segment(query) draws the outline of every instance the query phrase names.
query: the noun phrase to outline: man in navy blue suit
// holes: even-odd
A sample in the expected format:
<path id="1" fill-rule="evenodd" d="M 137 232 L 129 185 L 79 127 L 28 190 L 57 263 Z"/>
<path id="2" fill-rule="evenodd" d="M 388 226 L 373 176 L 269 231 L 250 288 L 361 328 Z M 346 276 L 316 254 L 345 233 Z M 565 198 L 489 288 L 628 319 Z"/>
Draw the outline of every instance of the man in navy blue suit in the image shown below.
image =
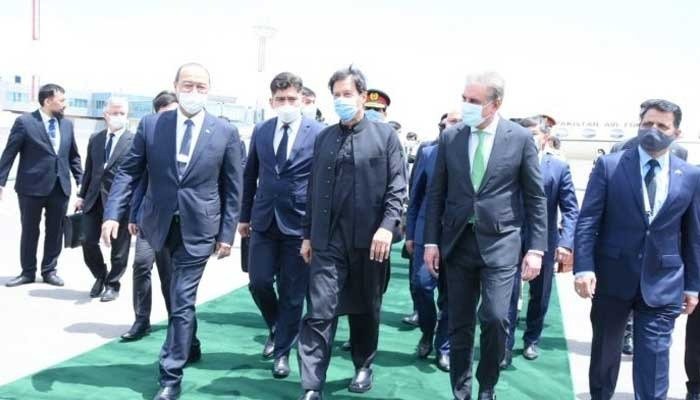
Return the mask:
<path id="1" fill-rule="evenodd" d="M 434 347 L 436 352 L 436 361 L 439 368 L 444 371 L 449 371 L 449 345 L 447 327 L 447 319 L 446 296 L 442 295 L 446 285 L 439 285 L 438 278 L 434 277 L 424 266 L 423 258 L 424 252 L 424 242 L 425 216 L 427 208 L 427 192 L 433 177 L 437 153 L 437 140 L 421 147 L 417 155 L 417 160 L 412 171 L 412 182 L 410 188 L 410 198 L 406 220 L 406 250 L 411 255 L 414 267 L 411 271 L 410 279 L 414 288 L 419 327 L 422 333 L 417 349 L 417 357 L 422 358 L 427 358 Z M 434 295 L 436 287 L 441 292 L 436 306 Z M 438 318 L 438 308 L 440 313 Z"/>
<path id="2" fill-rule="evenodd" d="M 20 258 L 22 273 L 8 282 L 6 286 L 11 287 L 34 282 L 36 278 L 37 262 L 36 255 L 42 211 L 45 212 L 45 232 L 43 258 L 41 264 L 41 274 L 45 283 L 57 286 L 63 286 L 63 281 L 56 273 L 57 260 L 61 252 L 63 220 L 65 216 L 71 191 L 70 175 L 72 174 L 78 186 L 82 178 L 81 160 L 75 142 L 72 122 L 64 118 L 65 102 L 65 91 L 60 85 L 48 84 L 39 88 L 38 99 L 41 107 L 32 113 L 22 115 L 17 118 L 10 132 L 6 146 L 0 159 L 0 200 L 16 155 L 20 155 L 15 185 L 19 203 L 22 230 L 20 244 Z"/>
<path id="3" fill-rule="evenodd" d="M 215 252 L 219 259 L 230 255 L 238 218 L 241 194 L 241 156 L 239 134 L 234 126 L 204 111 L 210 84 L 210 74 L 201 64 L 189 63 L 179 68 L 174 82 L 179 104 L 178 109 L 144 117 L 139 126 L 131 151 L 115 178 L 105 210 L 102 237 L 106 244 L 117 237 L 120 222 L 127 214 L 134 185 L 148 172 L 148 182 L 140 209 L 141 217 L 139 228 L 155 252 L 166 250 L 171 256 L 170 313 L 167 336 L 160 355 L 160 389 L 154 399 L 170 400 L 179 398 L 184 365 L 202 358 L 196 335 L 195 301 L 198 285 L 209 257 Z"/>
<path id="4" fill-rule="evenodd" d="M 550 129 L 543 121 L 533 118 L 528 118 L 518 121 L 522 126 L 532 130 L 539 153 L 540 167 L 547 203 L 548 248 L 543 258 L 541 273 L 529 283 L 529 300 L 526 319 L 526 329 L 523 336 L 523 356 L 528 360 L 533 360 L 539 357 L 538 345 L 544 326 L 544 319 L 548 309 L 554 273 L 554 265 L 557 261 L 561 272 L 572 265 L 573 237 L 579 209 L 569 165 L 547 150 L 547 141 L 549 137 Z M 521 289 L 521 281 L 516 279 L 514 282 L 509 315 L 510 325 L 505 355 L 500 368 L 506 368 L 511 364 L 517 323 L 518 309 L 517 305 Z M 525 225 L 524 236 L 528 233 Z M 558 217 L 561 212 L 561 225 Z"/>
<path id="5" fill-rule="evenodd" d="M 244 173 L 244 190 L 239 231 L 242 237 L 251 237 L 249 255 L 249 289 L 269 329 L 269 337 L 262 353 L 266 359 L 274 356 L 273 377 L 284 378 L 289 375 L 289 353 L 298 335 L 306 290 L 308 285 L 308 268 L 300 254 L 303 232 L 301 220 L 305 213 L 308 181 L 311 170 L 314 142 L 317 135 L 324 127 L 314 120 L 301 116 L 301 108 L 303 83 L 301 78 L 288 72 L 282 72 L 273 79 L 270 86 L 271 94 L 270 104 L 278 116 L 260 124 L 254 129 L 250 144 L 250 154 Z"/>
<path id="6" fill-rule="evenodd" d="M 599 158 L 590 177 L 575 233 L 575 289 L 582 298 L 592 298 L 591 318 L 593 333 L 589 379 L 590 394 L 593 400 L 610 399 L 614 393 L 620 365 L 622 342 L 627 316 L 634 310 L 634 343 L 633 379 L 636 399 L 666 399 L 668 388 L 669 353 L 675 320 L 681 313 L 691 314 L 697 304 L 700 284 L 700 171 L 669 152 L 670 144 L 680 136 L 681 108 L 667 100 L 648 100 L 641 105 L 638 147 Z"/>

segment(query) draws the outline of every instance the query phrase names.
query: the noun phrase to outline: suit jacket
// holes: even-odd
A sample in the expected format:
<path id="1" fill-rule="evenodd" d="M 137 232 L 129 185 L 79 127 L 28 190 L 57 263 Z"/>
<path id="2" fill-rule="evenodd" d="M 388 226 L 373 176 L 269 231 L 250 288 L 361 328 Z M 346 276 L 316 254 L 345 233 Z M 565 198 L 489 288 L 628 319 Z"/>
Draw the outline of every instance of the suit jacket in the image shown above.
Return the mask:
<path id="1" fill-rule="evenodd" d="M 700 291 L 700 171 L 671 154 L 668 197 L 650 224 L 646 215 L 642 194 L 642 181 L 638 151 L 631 150 L 600 157 L 591 174 L 576 228 L 574 273 L 589 271 L 595 272 L 597 279 L 596 293 L 627 300 L 633 299 L 640 289 L 644 300 L 651 308 L 681 303 L 684 290 Z"/>
<path id="2" fill-rule="evenodd" d="M 122 133 L 118 141 L 113 144 L 113 149 L 109 159 L 106 164 L 104 158 L 107 136 L 107 130 L 103 130 L 92 135 L 89 140 L 84 174 L 80 191 L 78 196 L 84 199 L 84 203 L 83 208 L 84 212 L 89 212 L 95 205 L 99 197 L 102 205 L 106 204 L 108 195 L 115 176 L 121 164 L 131 147 L 133 140 L 134 134 L 127 130 Z"/>
<path id="3" fill-rule="evenodd" d="M 355 171 L 352 203 L 355 217 L 353 247 L 362 249 L 369 248 L 373 237 L 379 227 L 390 230 L 396 235 L 400 227 L 403 201 L 406 195 L 406 172 L 402 146 L 394 129 L 388 124 L 370 121 L 365 118 L 352 128 L 354 133 L 348 140 L 353 140 L 353 152 Z M 336 156 L 342 128 L 338 124 L 327 127 L 319 133 L 314 144 L 312 172 L 309 181 L 307 208 L 302 224 L 304 228 L 304 238 L 311 240 L 312 248 L 322 250 L 327 247 L 331 228 L 331 213 L 334 189 Z"/>
<path id="4" fill-rule="evenodd" d="M 188 253 L 194 257 L 202 257 L 213 253 L 215 242 L 233 243 L 240 205 L 242 167 L 239 135 L 235 127 L 218 118 L 206 113 L 191 159 L 182 177 L 178 175 L 176 164 L 176 136 L 177 110 L 144 117 L 141 121 L 130 152 L 122 164 L 112 186 L 104 214 L 104 219 L 119 221 L 126 216 L 134 186 L 144 177 L 144 172 L 148 171 L 145 193 L 142 201 L 140 227 L 144 236 L 156 252 L 163 249 L 175 212 L 179 212 L 183 242 Z"/>
<path id="5" fill-rule="evenodd" d="M 430 145 L 422 145 L 417 154 L 411 176 L 410 197 L 406 221 L 406 240 L 411 240 L 420 245 L 424 244 L 424 239 L 425 221 L 428 201 L 427 200 L 427 193 L 433 178 L 437 156 L 437 142 Z"/>
<path id="6" fill-rule="evenodd" d="M 11 129 L 7 144 L 0 158 L 0 186 L 5 186 L 15 158 L 19 154 L 20 158 L 15 185 L 16 192 L 21 195 L 34 196 L 48 196 L 54 188 L 57 178 L 66 196 L 70 196 L 71 191 L 70 174 L 72 173 L 77 185 L 80 185 L 82 174 L 81 160 L 75 141 L 72 122 L 64 118 L 59 119 L 60 141 L 58 153 L 54 150 L 38 109 L 30 114 L 24 114 L 18 117 Z"/>
<path id="7" fill-rule="evenodd" d="M 276 215 L 278 227 L 284 235 L 303 237 L 301 220 L 306 211 L 307 188 L 312 165 L 313 147 L 316 136 L 324 127 L 314 120 L 303 118 L 291 151 L 282 169 L 278 172 L 273 140 L 277 124 L 277 118 L 271 118 L 255 127 L 250 142 L 250 153 L 244 173 L 244 191 L 241 214 L 241 222 L 249 222 L 254 230 L 264 231 L 268 229 Z"/>
<path id="8" fill-rule="evenodd" d="M 426 218 L 425 243 L 439 244 L 444 258 L 448 257 L 471 219 L 475 217 L 475 231 L 482 257 L 487 265 L 501 266 L 516 265 L 519 261 L 522 246 L 521 227 L 525 224 L 529 224 L 530 234 L 525 244 L 526 248 L 543 252 L 547 250 L 547 230 L 546 203 L 536 148 L 530 131 L 508 120 L 499 119 L 492 150 L 481 186 L 476 192 L 470 179 L 469 146 L 470 127 L 462 123 L 447 129 L 440 135 L 435 171 L 429 194 Z"/>
<path id="9" fill-rule="evenodd" d="M 634 137 L 624 141 L 616 143 L 613 145 L 610 151 L 612 153 L 618 152 L 623 150 L 632 149 L 630 148 L 636 149 L 638 145 L 638 138 Z M 670 149 L 673 154 L 680 158 L 684 161 L 687 161 L 687 149 L 674 141 L 671 145 Z"/>
<path id="10" fill-rule="evenodd" d="M 569 166 L 566 162 L 560 160 L 550 154 L 544 154 L 540 163 L 540 167 L 544 185 L 544 189 L 547 200 L 547 206 L 548 248 L 542 262 L 553 264 L 556 247 L 562 247 L 574 250 L 574 233 L 579 211 L 578 204 Z M 559 223 L 558 219 L 559 211 L 561 212 L 561 232 L 559 228 Z"/>

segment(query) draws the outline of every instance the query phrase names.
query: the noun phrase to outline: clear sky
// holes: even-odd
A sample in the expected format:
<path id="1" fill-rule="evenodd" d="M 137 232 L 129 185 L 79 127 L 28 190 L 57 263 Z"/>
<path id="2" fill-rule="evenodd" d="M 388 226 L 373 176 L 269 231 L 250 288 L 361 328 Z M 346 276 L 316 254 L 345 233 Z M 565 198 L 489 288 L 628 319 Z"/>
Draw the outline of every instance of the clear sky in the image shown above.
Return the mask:
<path id="1" fill-rule="evenodd" d="M 389 115 L 425 138 L 435 136 L 438 115 L 458 105 L 466 73 L 487 69 L 499 71 L 507 81 L 503 116 L 510 117 L 546 112 L 564 120 L 635 121 L 640 101 L 653 97 L 665 97 L 682 105 L 687 136 L 700 134 L 700 1 L 694 0 L 595 0 L 583 1 L 541 0 L 440 1 L 390 0 L 385 1 L 171 0 L 42 0 L 41 41 L 31 43 L 31 0 L 2 0 L 0 7 L 0 73 L 39 73 L 43 82 L 55 81 L 70 89 L 98 91 L 122 90 L 148 96 L 171 86 L 176 67 L 187 61 L 200 61 L 211 70 L 215 93 L 237 96 L 243 103 L 254 104 L 256 99 L 269 97 L 268 83 L 274 74 L 286 70 L 299 74 L 319 95 L 319 105 L 330 120 L 334 119 L 327 81 L 334 70 L 354 62 L 367 75 L 370 86 L 382 89 L 392 97 Z M 267 71 L 257 74 L 257 43 L 253 26 L 267 23 L 278 31 L 268 44 Z"/>

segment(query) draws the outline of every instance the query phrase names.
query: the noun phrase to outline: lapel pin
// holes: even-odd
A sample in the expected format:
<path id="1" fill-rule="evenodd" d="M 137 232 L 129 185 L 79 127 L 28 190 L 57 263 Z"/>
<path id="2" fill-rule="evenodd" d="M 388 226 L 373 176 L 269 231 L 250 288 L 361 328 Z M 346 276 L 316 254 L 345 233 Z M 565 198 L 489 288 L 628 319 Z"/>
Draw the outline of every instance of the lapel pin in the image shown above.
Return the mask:
<path id="1" fill-rule="evenodd" d="M 207 129 L 206 128 L 205 133 L 210 133 L 210 131 L 211 130 Z"/>
<path id="2" fill-rule="evenodd" d="M 674 174 L 678 175 L 682 175 L 682 171 L 680 169 L 676 169 L 674 172 Z"/>

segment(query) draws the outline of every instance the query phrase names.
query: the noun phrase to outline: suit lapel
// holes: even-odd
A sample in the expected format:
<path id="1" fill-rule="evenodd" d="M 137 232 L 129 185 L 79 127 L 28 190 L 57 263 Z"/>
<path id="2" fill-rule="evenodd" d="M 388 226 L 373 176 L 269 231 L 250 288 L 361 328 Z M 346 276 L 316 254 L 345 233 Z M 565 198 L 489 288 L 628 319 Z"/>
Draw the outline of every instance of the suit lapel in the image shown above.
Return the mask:
<path id="1" fill-rule="evenodd" d="M 127 130 L 128 131 L 123 132 L 116 144 L 112 144 L 115 146 L 111 153 L 110 157 L 105 166 L 105 170 L 111 168 L 114 163 L 129 149 L 133 139 L 133 134 Z"/>
<path id="2" fill-rule="evenodd" d="M 679 161 L 674 154 L 671 154 L 669 160 L 668 194 L 664 202 L 654 218 L 652 222 L 657 220 L 671 205 L 681 192 L 683 181 L 683 175 L 685 172 L 685 168 Z"/>
<path id="3" fill-rule="evenodd" d="M 452 144 L 455 148 L 458 155 L 458 160 L 465 160 L 459 164 L 465 169 L 464 173 L 468 183 L 469 192 L 474 193 L 473 185 L 471 178 L 471 170 L 469 154 L 470 154 L 469 146 L 471 131 L 471 129 L 465 124 L 457 133 Z"/>
<path id="4" fill-rule="evenodd" d="M 277 118 L 276 118 L 272 120 L 271 119 L 269 129 L 265 129 L 263 133 L 263 150 L 266 154 L 266 158 L 269 159 L 272 164 L 276 168 L 276 156 L 274 146 L 274 136 L 276 131 L 277 125 Z"/>
<path id="5" fill-rule="evenodd" d="M 38 110 L 32 113 L 33 118 L 34 116 L 35 125 L 38 130 L 40 138 L 44 143 L 50 151 L 56 154 L 45 126 L 42 119 L 40 112 Z"/>
<path id="6" fill-rule="evenodd" d="M 641 173 L 639 163 L 639 156 L 637 148 L 633 149 L 625 150 L 623 155 L 621 157 L 621 163 L 626 177 L 631 188 L 632 195 L 638 207 L 640 213 L 647 224 L 648 224 L 648 219 L 645 212 L 644 203 L 642 196 Z"/>
<path id="7" fill-rule="evenodd" d="M 94 153 L 92 156 L 95 160 L 95 165 L 99 166 L 99 168 L 103 168 L 105 162 L 104 158 L 105 154 L 106 140 L 107 130 L 102 130 L 104 131 L 99 132 L 95 139 L 95 145 L 93 149 Z"/>
<path id="8" fill-rule="evenodd" d="M 58 122 L 59 129 L 60 133 L 58 153 L 61 153 L 64 149 L 67 150 L 69 142 L 71 138 L 69 134 L 70 130 L 69 130 L 67 125 L 69 125 L 65 122 L 65 118 L 61 118 Z"/>
<path id="9" fill-rule="evenodd" d="M 162 149 L 168 152 L 163 159 L 167 161 L 167 168 L 169 168 L 175 179 L 179 176 L 177 168 L 176 160 L 177 146 L 176 148 L 177 136 L 177 110 L 163 112 L 156 122 L 156 125 L 154 129 L 154 142 L 163 144 Z"/>
<path id="10" fill-rule="evenodd" d="M 204 149 L 205 149 L 214 132 L 214 126 L 216 118 L 207 113 L 206 112 L 203 122 L 191 159 L 183 175 L 182 180 L 186 179 L 190 172 L 201 157 Z"/>
<path id="11" fill-rule="evenodd" d="M 507 134 L 509 130 L 504 124 L 503 120 L 499 120 L 496 131 L 493 144 L 484 176 L 482 180 L 482 184 L 477 192 L 481 192 L 488 183 L 488 182 L 500 164 L 499 160 L 502 154 L 504 154 L 499 150 L 506 147 L 509 137 Z"/>

